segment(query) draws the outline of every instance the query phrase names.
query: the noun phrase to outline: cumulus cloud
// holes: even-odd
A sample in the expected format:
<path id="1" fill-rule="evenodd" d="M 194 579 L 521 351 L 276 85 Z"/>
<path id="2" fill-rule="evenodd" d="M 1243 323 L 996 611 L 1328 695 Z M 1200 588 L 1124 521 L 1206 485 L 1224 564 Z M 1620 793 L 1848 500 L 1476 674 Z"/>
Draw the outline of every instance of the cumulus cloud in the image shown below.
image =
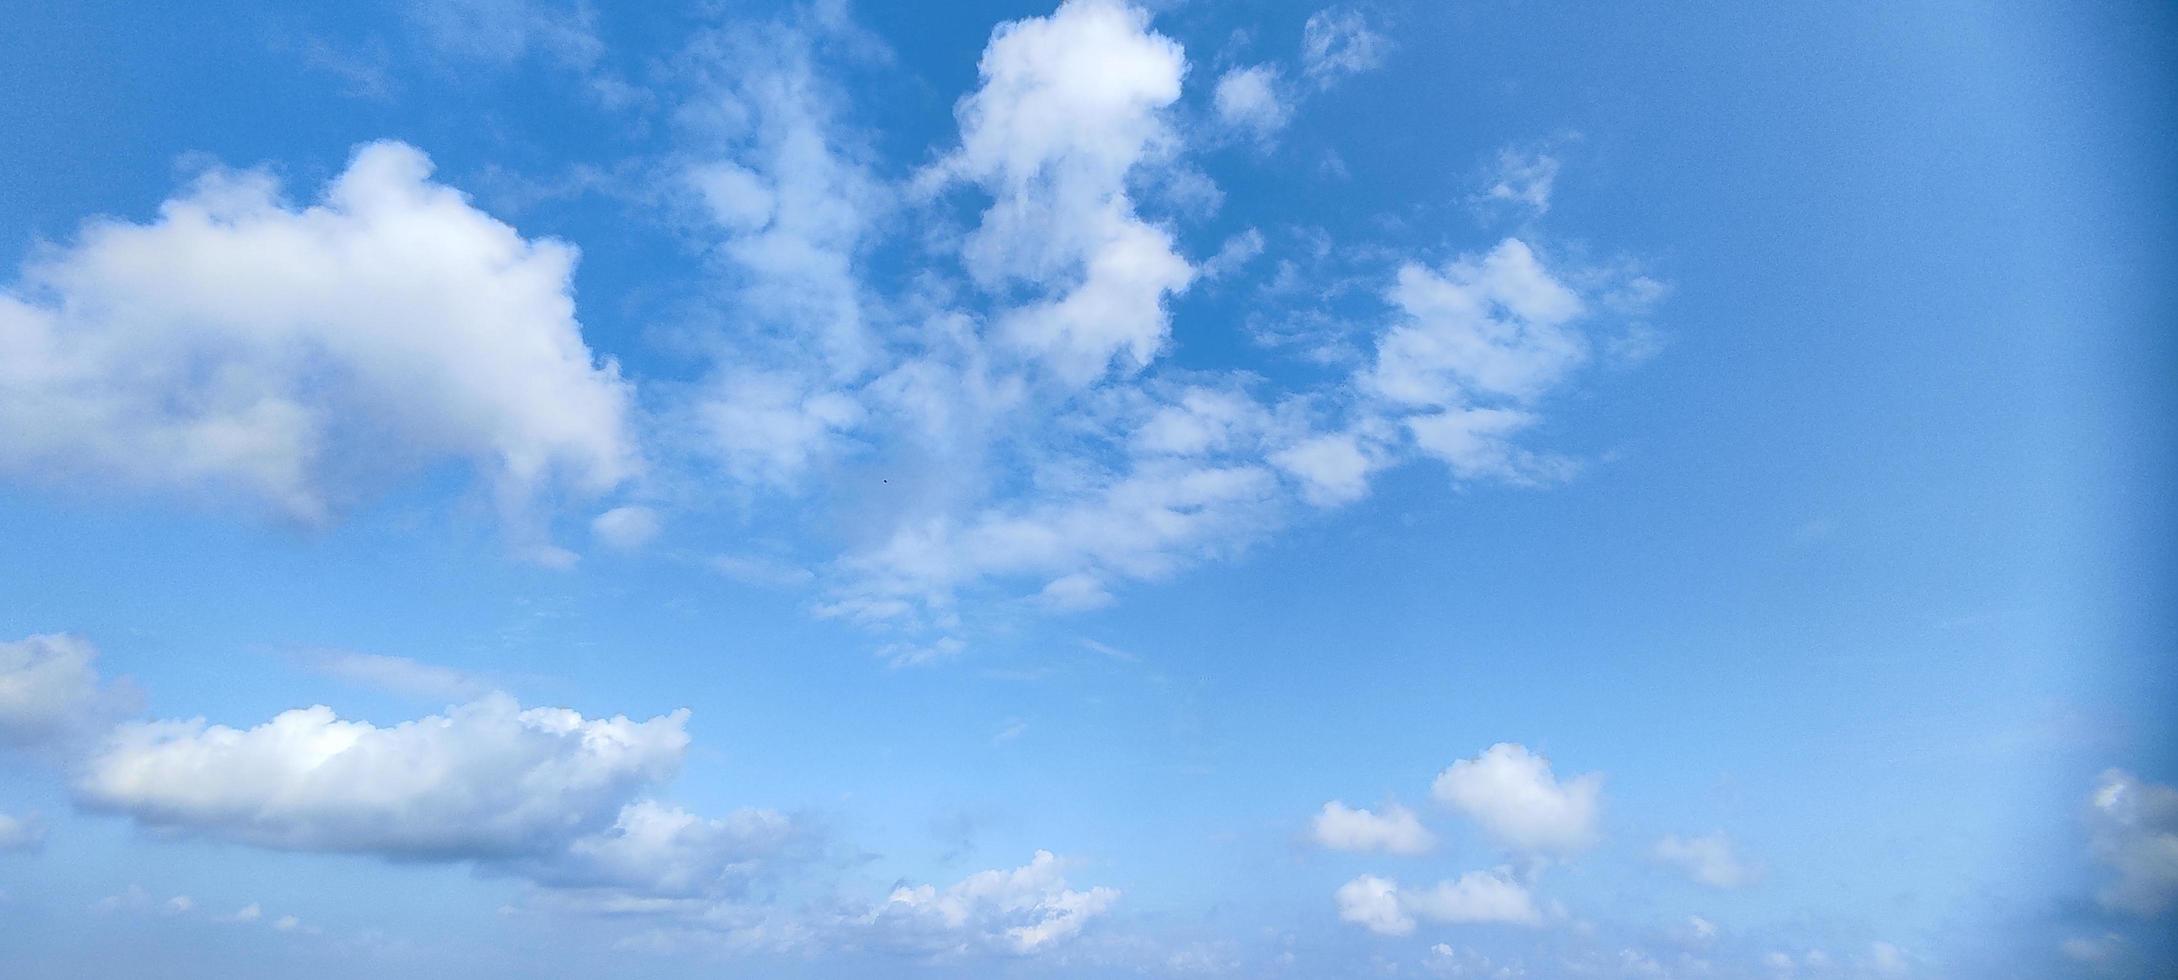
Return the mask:
<path id="1" fill-rule="evenodd" d="M 1340 801 L 1332 801 L 1325 804 L 1312 823 L 1312 836 L 1319 845 L 1335 850 L 1364 852 L 1375 851 L 1406 855 L 1426 854 L 1435 844 L 1435 838 L 1420 822 L 1413 812 L 1396 804 L 1388 804 L 1378 813 L 1365 808 L 1349 808 Z"/>
<path id="2" fill-rule="evenodd" d="M 570 292 L 576 249 L 559 241 L 526 238 L 430 177 L 430 160 L 404 143 L 365 144 L 316 204 L 290 205 L 270 173 L 214 170 L 164 205 L 151 223 L 93 222 L 71 244 L 37 253 L 0 295 L 0 471 L 37 479 L 112 482 L 141 488 L 245 493 L 298 520 L 318 522 L 384 481 L 445 460 L 467 460 L 488 477 L 506 511 L 517 518 L 548 483 L 590 493 L 609 489 L 635 472 L 639 460 L 628 433 L 629 389 L 610 360 L 601 362 L 584 343 Z"/>
<path id="3" fill-rule="evenodd" d="M 1029 864 L 1015 869 L 981 871 L 941 890 L 931 885 L 900 887 L 862 920 L 877 941 L 931 954 L 998 951 L 1022 954 L 1041 953 L 1077 936 L 1089 923 L 1108 913 L 1121 897 L 1118 890 L 1100 886 L 1078 891 L 1069 887 L 1063 875 L 1065 863 L 1048 851 L 1037 851 Z"/>
<path id="4" fill-rule="evenodd" d="M 1735 889 L 1751 884 L 1760 878 L 1761 870 L 1741 859 L 1729 837 L 1721 832 L 1700 836 L 1683 838 L 1676 835 L 1667 835 L 1656 842 L 1650 851 L 1654 859 L 1675 868 L 1697 882 L 1719 889 Z"/>
<path id="5" fill-rule="evenodd" d="M 340 719 L 324 706 L 288 711 L 257 727 L 240 730 L 199 720 L 126 723 L 86 762 L 75 786 L 86 806 L 128 815 L 142 825 L 171 834 L 212 837 L 277 849 L 365 853 L 401 859 L 501 858 L 552 852 L 576 838 L 610 825 L 638 790 L 673 773 L 688 743 L 685 711 L 638 722 L 622 717 L 592 720 L 563 708 L 523 709 L 510 698 L 498 694 L 436 715 L 387 727 Z"/>
<path id="6" fill-rule="evenodd" d="M 94 664 L 97 652 L 94 646 L 81 638 L 63 634 L 48 634 L 0 644 L 0 748 L 55 748 L 84 736 L 107 724 L 133 700 L 129 691 L 102 683 Z"/>
<path id="7" fill-rule="evenodd" d="M 1214 90 L 1213 105 L 1219 120 L 1227 126 L 1261 139 L 1267 139 L 1285 126 L 1292 112 L 1290 102 L 1281 92 L 1281 81 L 1277 69 L 1269 64 L 1232 68 L 1220 77 Z"/>
<path id="8" fill-rule="evenodd" d="M 1425 889 L 1402 888 L 1396 881 L 1371 875 L 1359 876 L 1334 893 L 1341 919 L 1384 935 L 1405 935 L 1413 932 L 1418 919 L 1448 924 L 1496 923 L 1536 926 L 1543 919 L 1528 888 L 1502 870 L 1469 872 Z"/>
<path id="9" fill-rule="evenodd" d="M 647 799 L 624 805 L 609 828 L 575 839 L 548 856 L 517 861 L 510 868 L 541 884 L 555 887 L 616 889 L 645 896 L 692 897 L 725 893 L 792 845 L 800 831 L 787 815 L 771 810 L 744 807 L 721 818 L 707 819 L 680 808 Z"/>
<path id="10" fill-rule="evenodd" d="M 1391 46 L 1387 38 L 1372 28 L 1361 12 L 1350 7 L 1340 6 L 1321 10 L 1310 16 L 1304 25 L 1302 51 L 1304 69 L 1309 78 L 1321 86 L 1328 86 L 1341 77 L 1374 69 L 1382 63 Z"/>
<path id="11" fill-rule="evenodd" d="M 2096 892 L 2096 900 L 2106 908 L 2147 918 L 2162 915 L 2178 897 L 2178 788 L 2144 781 L 2120 769 L 2105 770 L 2090 797 L 2087 816 L 2090 856 L 2116 876 Z"/>
<path id="12" fill-rule="evenodd" d="M 1019 281 L 1043 289 L 1046 299 L 1004 313 L 998 331 L 1010 346 L 1042 363 L 1057 381 L 1074 387 L 1095 381 L 1113 367 L 1128 373 L 1147 365 L 1163 348 L 1170 328 L 1164 298 L 1187 287 L 1196 271 L 1175 249 L 1171 233 L 1138 217 L 1127 183 L 1138 167 L 1169 157 L 1174 139 L 1165 112 L 1178 99 L 1186 65 L 1180 45 L 1148 29 L 1148 12 L 1113 0 L 1069 0 L 1048 17 L 1012 21 L 996 29 L 979 65 L 981 86 L 958 105 L 961 145 L 932 172 L 935 178 L 970 179 L 994 198 L 963 247 L 968 270 L 988 289 Z"/>
<path id="13" fill-rule="evenodd" d="M 1596 841 L 1602 774 L 1591 773 L 1560 781 L 1552 771 L 1549 760 L 1515 743 L 1498 743 L 1472 759 L 1459 760 L 1438 775 L 1431 790 L 1439 803 L 1468 816 L 1494 839 L 1513 849 L 1541 854 L 1565 854 L 1589 848 Z"/>

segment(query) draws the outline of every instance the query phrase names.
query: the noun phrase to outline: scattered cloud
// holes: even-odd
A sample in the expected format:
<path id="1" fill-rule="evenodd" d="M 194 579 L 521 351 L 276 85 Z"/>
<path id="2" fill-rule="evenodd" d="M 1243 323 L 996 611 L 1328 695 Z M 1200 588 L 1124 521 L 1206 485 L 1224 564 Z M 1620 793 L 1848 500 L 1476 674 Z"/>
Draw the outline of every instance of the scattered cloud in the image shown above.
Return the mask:
<path id="1" fill-rule="evenodd" d="M 1312 837 L 1319 845 L 1334 850 L 1363 852 L 1376 851 L 1404 855 L 1425 854 L 1435 846 L 1435 838 L 1420 822 L 1413 812 L 1396 804 L 1386 804 L 1380 813 L 1363 808 L 1349 808 L 1340 801 L 1332 801 L 1325 804 L 1312 823 Z"/>
<path id="2" fill-rule="evenodd" d="M 598 541 L 618 551 L 632 551 L 642 547 L 656 537 L 662 526 L 661 516 L 652 508 L 632 505 L 614 508 L 599 514 L 592 522 L 592 534 Z"/>
<path id="3" fill-rule="evenodd" d="M 1482 201 L 1520 206 L 1538 216 L 1548 213 L 1554 187 L 1561 165 L 1557 157 L 1547 152 L 1521 150 L 1506 146 L 1498 152 L 1493 169 L 1480 196 Z"/>
<path id="4" fill-rule="evenodd" d="M 452 702 L 474 699 L 491 692 L 491 685 L 465 672 L 404 657 L 333 650 L 319 650 L 301 654 L 304 663 L 323 674 L 357 685 L 413 699 Z"/>

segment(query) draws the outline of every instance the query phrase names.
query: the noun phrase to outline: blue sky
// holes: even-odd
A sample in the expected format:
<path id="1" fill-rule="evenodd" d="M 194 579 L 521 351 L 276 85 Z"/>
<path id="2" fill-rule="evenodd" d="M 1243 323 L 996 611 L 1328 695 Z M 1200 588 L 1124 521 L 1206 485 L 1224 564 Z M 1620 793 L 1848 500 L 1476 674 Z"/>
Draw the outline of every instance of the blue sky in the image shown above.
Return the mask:
<path id="1" fill-rule="evenodd" d="M 178 6 L 0 3 L 0 959 L 11 976 L 1414 976 L 1955 977 L 2158 976 L 2178 966 L 2172 480 L 2174 13 L 2155 3 L 1564 6 L 1534 3 L 598 4 L 527 0 Z"/>

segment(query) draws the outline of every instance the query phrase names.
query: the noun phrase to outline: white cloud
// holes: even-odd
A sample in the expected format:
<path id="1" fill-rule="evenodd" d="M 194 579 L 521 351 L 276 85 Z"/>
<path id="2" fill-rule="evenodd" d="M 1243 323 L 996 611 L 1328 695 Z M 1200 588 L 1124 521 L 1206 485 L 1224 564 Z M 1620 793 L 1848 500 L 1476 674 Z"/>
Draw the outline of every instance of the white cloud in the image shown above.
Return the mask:
<path id="1" fill-rule="evenodd" d="M 1340 887 L 1334 895 L 1341 920 L 1363 926 L 1371 931 L 1387 935 L 1405 935 L 1412 932 L 1416 924 L 1412 916 L 1400 906 L 1397 882 L 1371 875 L 1363 875 Z"/>
<path id="2" fill-rule="evenodd" d="M 2087 818 L 2091 858 L 2115 872 L 2115 878 L 2096 892 L 2096 900 L 2107 908 L 2147 918 L 2161 915 L 2178 897 L 2178 788 L 2143 781 L 2128 772 L 2112 769 L 2104 772 L 2090 798 Z"/>
<path id="3" fill-rule="evenodd" d="M 1206 280 L 1224 280 L 1236 275 L 1263 252 L 1266 244 L 1264 236 L 1256 228 L 1248 228 L 1227 238 L 1213 256 L 1198 267 L 1199 276 Z"/>
<path id="4" fill-rule="evenodd" d="M 1356 501 L 1367 495 L 1369 474 L 1377 465 L 1362 439 L 1352 434 L 1340 433 L 1309 437 L 1271 455 L 1271 462 L 1281 470 L 1298 478 L 1303 499 L 1312 505 L 1320 507 L 1340 506 Z"/>
<path id="5" fill-rule="evenodd" d="M 1341 919 L 1384 935 L 1404 935 L 1413 932 L 1418 919 L 1448 924 L 1490 923 L 1536 925 L 1543 919 L 1528 888 L 1502 870 L 1469 872 L 1422 890 L 1404 889 L 1395 881 L 1369 875 L 1360 876 L 1340 888 L 1335 895 Z"/>
<path id="6" fill-rule="evenodd" d="M 74 244 L 37 254 L 0 298 L 0 470 L 40 479 L 112 482 L 144 488 L 241 491 L 299 520 L 321 521 L 377 484 L 448 458 L 467 460 L 488 474 L 507 513 L 518 521 L 538 488 L 556 480 L 584 493 L 606 490 L 635 472 L 638 458 L 627 431 L 630 392 L 611 361 L 601 364 L 583 342 L 570 291 L 576 250 L 555 240 L 531 240 L 472 206 L 457 190 L 430 181 L 430 161 L 407 144 L 365 144 L 317 204 L 299 207 L 282 201 L 276 180 L 264 172 L 210 171 L 147 224 L 89 223 Z"/>
<path id="7" fill-rule="evenodd" d="M 1100 886 L 1081 891 L 1069 888 L 1063 874 L 1065 863 L 1047 851 L 1037 851 L 1029 864 L 1016 869 L 982 871 L 942 890 L 930 885 L 898 888 L 863 920 L 880 941 L 927 953 L 967 952 L 987 949 L 1029 955 L 1056 947 L 1079 934 L 1092 921 L 1108 913 L 1121 897 L 1117 890 Z"/>
<path id="8" fill-rule="evenodd" d="M 623 717 L 590 720 L 566 708 L 521 709 L 512 699 L 497 695 L 436 715 L 387 727 L 339 719 L 325 706 L 288 711 L 255 728 L 239 730 L 195 720 L 124 724 L 85 765 L 76 785 L 80 801 L 93 808 L 123 813 L 159 831 L 227 839 L 269 848 L 364 853 L 407 859 L 493 858 L 547 853 L 611 824 L 636 791 L 671 774 L 687 745 L 685 710 L 638 723 Z"/>
<path id="9" fill-rule="evenodd" d="M 1524 241 L 1507 239 L 1480 258 L 1462 257 L 1439 271 L 1412 263 L 1400 269 L 1389 298 L 1406 318 L 1382 337 L 1369 385 L 1382 397 L 1396 404 L 1423 407 L 1455 407 L 1479 396 L 1529 402 L 1554 385 L 1586 358 L 1586 344 L 1568 324 L 1586 311 L 1579 296 L 1553 276 Z"/>
<path id="10" fill-rule="evenodd" d="M 1340 801 L 1332 801 L 1325 804 L 1313 821 L 1312 834 L 1317 843 L 1327 848 L 1344 851 L 1381 851 L 1394 854 L 1415 855 L 1428 852 L 1435 844 L 1435 838 L 1420 822 L 1413 812 L 1396 804 L 1387 804 L 1380 814 L 1364 808 L 1349 808 Z"/>
<path id="11" fill-rule="evenodd" d="M 1320 86 L 1328 86 L 1340 77 L 1379 67 L 1391 46 L 1390 41 L 1372 28 L 1360 12 L 1350 7 L 1341 6 L 1324 9 L 1310 16 L 1304 25 L 1302 55 L 1305 73 Z"/>
<path id="12" fill-rule="evenodd" d="M 1871 942 L 1868 955 L 1868 964 L 1873 972 L 1882 976 L 1905 976 L 1910 970 L 1910 959 L 1904 950 L 1894 944 L 1884 941 Z"/>
<path id="13" fill-rule="evenodd" d="M 38 850 L 43 846 L 47 831 L 45 822 L 36 812 L 19 817 L 0 812 L 0 852 L 21 852 Z"/>
<path id="14" fill-rule="evenodd" d="M 605 511 L 593 519 L 591 527 L 593 536 L 606 545 L 617 550 L 628 551 L 639 549 L 656 537 L 662 527 L 662 519 L 656 510 L 648 507 L 630 505 L 618 507 Z"/>
<path id="15" fill-rule="evenodd" d="M 999 319 L 999 334 L 1011 348 L 1043 364 L 1054 379 L 1069 387 L 1091 384 L 1116 363 L 1124 374 L 1145 366 L 1163 349 L 1169 326 L 1163 298 L 1187 287 L 1195 272 L 1175 251 L 1171 233 L 1138 217 L 1127 187 L 1130 173 L 1169 156 L 1174 139 L 1165 112 L 1177 100 L 1186 66 L 1180 45 L 1149 30 L 1146 11 L 1114 0 L 1069 0 L 1050 16 L 1000 24 L 980 61 L 981 87 L 958 105 L 962 144 L 932 171 L 929 179 L 972 179 L 995 198 L 963 248 L 968 269 L 985 288 L 1000 289 L 1008 282 L 1025 282 L 1044 288 L 1045 300 L 1011 310 Z"/>
<path id="16" fill-rule="evenodd" d="M 1247 132 L 1259 139 L 1268 138 L 1284 127 L 1291 116 L 1291 105 L 1281 93 L 1281 83 L 1277 69 L 1271 64 L 1232 68 L 1219 78 L 1214 91 L 1213 104 L 1219 120 L 1229 127 Z"/>
<path id="17" fill-rule="evenodd" d="M 1555 182 L 1561 166 L 1557 158 L 1545 152 L 1526 153 L 1509 147 L 1498 152 L 1495 169 L 1481 195 L 1485 200 L 1514 204 L 1526 207 L 1538 215 L 1548 213 Z"/>
<path id="18" fill-rule="evenodd" d="M 1719 889 L 1732 889 L 1747 886 L 1760 878 L 1760 869 L 1747 863 L 1738 856 L 1730 837 L 1720 832 L 1696 837 L 1685 838 L 1668 834 L 1652 846 L 1652 857 L 1679 870 L 1697 882 Z"/>
<path id="19" fill-rule="evenodd" d="M 40 747 L 70 741 L 110 722 L 132 700 L 128 691 L 103 685 L 93 664 L 98 652 L 89 642 L 66 634 L 34 635 L 19 641 L 0 642 L 0 747 Z"/>
<path id="20" fill-rule="evenodd" d="M 1459 760 L 1438 775 L 1431 790 L 1437 801 L 1468 816 L 1499 842 L 1522 851 L 1563 854 L 1585 849 L 1596 841 L 1602 776 L 1593 772 L 1560 782 L 1554 775 L 1548 760 L 1515 743 L 1498 743 L 1472 759 Z"/>
<path id="21" fill-rule="evenodd" d="M 747 807 L 716 819 L 705 819 L 683 809 L 644 799 L 623 806 L 612 826 L 569 842 L 565 848 L 548 856 L 516 862 L 511 867 L 540 884 L 556 887 L 609 888 L 646 896 L 698 896 L 719 894 L 786 848 L 799 831 L 785 814 Z"/>

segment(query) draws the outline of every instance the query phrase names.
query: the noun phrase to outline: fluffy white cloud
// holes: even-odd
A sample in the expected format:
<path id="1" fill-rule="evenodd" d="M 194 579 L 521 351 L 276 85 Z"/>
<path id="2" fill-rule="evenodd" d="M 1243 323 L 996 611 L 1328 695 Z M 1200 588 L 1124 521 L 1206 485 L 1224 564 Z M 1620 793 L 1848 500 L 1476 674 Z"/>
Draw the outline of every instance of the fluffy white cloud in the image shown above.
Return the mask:
<path id="1" fill-rule="evenodd" d="M 73 739 L 111 721 L 114 714 L 126 706 L 129 693 L 103 685 L 93 663 L 98 653 L 90 643 L 72 635 L 35 635 L 19 641 L 0 642 L 0 748 L 44 746 Z"/>
<path id="2" fill-rule="evenodd" d="M 43 846 L 46 834 L 46 825 L 44 819 L 34 813 L 20 817 L 0 812 L 0 852 L 16 852 L 36 850 Z"/>
<path id="3" fill-rule="evenodd" d="M 1761 869 L 1749 864 L 1739 857 L 1730 838 L 1721 832 L 1701 836 L 1685 838 L 1669 834 L 1655 842 L 1651 851 L 1653 858 L 1677 869 L 1696 881 L 1714 888 L 1729 889 L 1744 887 L 1759 879 Z"/>
<path id="4" fill-rule="evenodd" d="M 1304 25 L 1302 55 L 1305 73 L 1320 85 L 1327 86 L 1342 76 L 1366 71 L 1379 66 L 1391 47 L 1388 39 L 1373 29 L 1362 14 L 1351 7 L 1339 6 L 1322 10 L 1310 16 Z"/>
<path id="5" fill-rule="evenodd" d="M 1345 884 L 1335 894 L 1341 919 L 1384 935 L 1404 935 L 1412 932 L 1418 919 L 1451 924 L 1498 923 L 1524 925 L 1538 925 L 1543 919 L 1528 888 L 1504 871 L 1473 871 L 1420 890 L 1403 888 L 1395 881 L 1365 874 Z"/>
<path id="6" fill-rule="evenodd" d="M 255 728 L 240 730 L 196 720 L 124 724 L 86 764 L 76 784 L 79 800 L 94 808 L 119 812 L 160 831 L 222 838 L 270 848 L 365 853 L 412 859 L 500 858 L 553 852 L 577 837 L 606 828 L 638 790 L 673 773 L 688 743 L 684 711 L 639 722 L 620 717 L 593 720 L 561 708 L 523 709 L 506 696 L 492 696 L 438 715 L 385 727 L 339 719 L 325 706 L 288 711 Z"/>
<path id="7" fill-rule="evenodd" d="M 1283 128 L 1290 118 L 1291 107 L 1282 93 L 1278 70 L 1270 64 L 1232 68 L 1219 78 L 1213 94 L 1213 105 L 1220 121 L 1230 127 L 1247 132 L 1259 138 L 1267 138 Z"/>
<path id="8" fill-rule="evenodd" d="M 1590 847 L 1596 840 L 1602 776 L 1593 772 L 1560 782 L 1554 775 L 1548 760 L 1515 743 L 1498 743 L 1474 758 L 1457 761 L 1437 776 L 1432 788 L 1434 799 L 1468 816 L 1499 842 L 1516 849 L 1538 853 L 1569 853 Z"/>
<path id="9" fill-rule="evenodd" d="M 2178 788 L 2142 781 L 2127 771 L 2112 769 L 2103 773 L 2089 801 L 2088 816 L 2090 856 L 2115 873 L 2115 878 L 2097 892 L 2096 899 L 2105 907 L 2147 918 L 2161 915 L 2178 897 Z"/>
<path id="10" fill-rule="evenodd" d="M 942 890 L 930 885 L 898 888 L 864 919 L 880 940 L 930 954 L 995 950 L 1024 954 L 1043 952 L 1079 934 L 1091 921 L 1107 913 L 1121 897 L 1116 889 L 1099 886 L 1080 891 L 1069 888 L 1063 874 L 1064 862 L 1047 851 L 1037 851 L 1029 864 L 1016 869 L 982 871 Z"/>
<path id="11" fill-rule="evenodd" d="M 1163 299 L 1187 287 L 1195 271 L 1175 250 L 1171 234 L 1137 216 L 1127 185 L 1136 168 L 1169 156 L 1173 139 L 1165 111 L 1178 99 L 1186 65 L 1180 45 L 1148 29 L 1148 12 L 1116 0 L 1069 0 L 1050 16 L 1009 22 L 996 29 L 979 65 L 982 86 L 958 105 L 962 144 L 931 173 L 974 181 L 995 198 L 963 247 L 968 268 L 982 285 L 996 289 L 1016 280 L 1045 288 L 1045 300 L 1012 310 L 999 319 L 1000 334 L 1011 348 L 1042 363 L 1058 382 L 1077 387 L 1097 380 L 1116 362 L 1124 373 L 1146 366 L 1163 348 L 1169 327 Z"/>
<path id="12" fill-rule="evenodd" d="M 1420 407 L 1453 407 L 1479 397 L 1530 401 L 1557 383 L 1586 357 L 1586 344 L 1568 324 L 1586 311 L 1580 297 L 1551 274 L 1525 242 L 1508 238 L 1482 257 L 1461 257 L 1440 271 L 1413 264 L 1401 268 L 1389 298 L 1406 320 L 1386 333 L 1379 344 L 1375 369 L 1368 381 L 1376 393 L 1395 404 Z"/>
<path id="13" fill-rule="evenodd" d="M 1317 843 L 1327 848 L 1345 851 L 1382 851 L 1395 854 L 1414 855 L 1428 852 L 1435 844 L 1435 838 L 1420 822 L 1413 812 L 1396 804 L 1387 804 L 1380 814 L 1365 808 L 1349 808 L 1340 801 L 1332 801 L 1325 804 L 1312 823 L 1312 834 Z"/>
<path id="14" fill-rule="evenodd" d="M 600 364 L 581 338 L 570 290 L 576 250 L 558 241 L 527 239 L 430 178 L 430 162 L 412 146 L 386 141 L 363 146 L 317 204 L 291 206 L 266 172 L 208 172 L 148 224 L 90 223 L 74 244 L 38 254 L 0 296 L 0 471 L 41 479 L 114 481 L 139 487 L 243 491 L 300 520 L 318 521 L 379 482 L 449 458 L 468 460 L 488 474 L 508 512 L 518 515 L 541 485 L 556 479 L 584 492 L 603 491 L 635 472 L 638 457 L 627 433 L 629 390 L 610 361 Z"/>

